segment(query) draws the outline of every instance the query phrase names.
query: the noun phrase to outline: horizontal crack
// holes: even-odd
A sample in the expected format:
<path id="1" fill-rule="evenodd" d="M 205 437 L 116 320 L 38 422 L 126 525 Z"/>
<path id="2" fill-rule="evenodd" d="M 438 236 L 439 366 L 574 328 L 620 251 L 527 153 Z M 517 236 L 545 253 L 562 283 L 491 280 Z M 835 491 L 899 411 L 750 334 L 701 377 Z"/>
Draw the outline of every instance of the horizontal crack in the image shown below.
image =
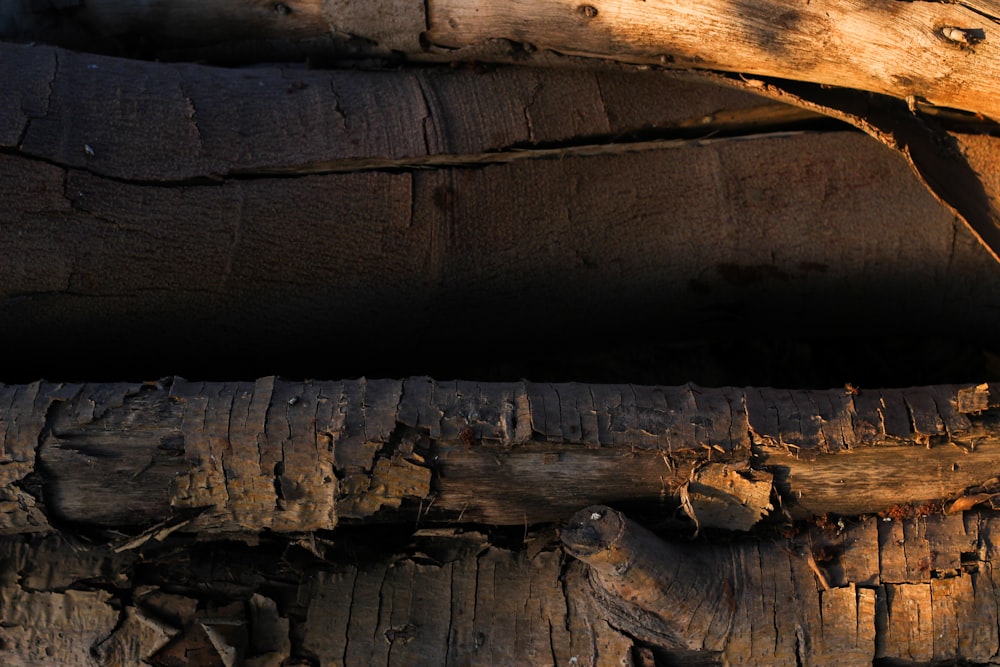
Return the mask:
<path id="1" fill-rule="evenodd" d="M 700 139 L 683 139 L 636 141 L 543 148 L 510 148 L 504 151 L 463 154 L 445 154 L 400 158 L 366 158 L 318 162 L 290 167 L 232 170 L 229 175 L 238 178 L 261 176 L 293 176 L 380 170 L 405 170 L 450 167 L 469 167 L 496 164 L 504 164 L 527 159 L 556 159 L 630 153 L 675 148 L 710 145 L 715 143 L 766 138 L 777 138 L 803 134 L 801 130 L 764 133 L 731 137 L 711 137 Z"/>
<path id="2" fill-rule="evenodd" d="M 476 167 L 534 159 L 558 159 L 632 153 L 673 148 L 694 147 L 729 141 L 791 136 L 806 131 L 857 131 L 850 126 L 817 113 L 783 104 L 767 104 L 745 110 L 722 112 L 678 122 L 668 127 L 638 129 L 627 133 L 580 136 L 563 141 L 538 143 L 526 142 L 512 144 L 496 150 L 471 153 L 443 153 L 419 156 L 342 158 L 285 166 L 234 168 L 224 172 L 200 174 L 179 178 L 133 178 L 111 175 L 95 169 L 62 164 L 53 159 L 9 148 L 0 148 L 0 153 L 38 161 L 65 169 L 87 172 L 111 181 L 132 185 L 151 185 L 159 187 L 218 186 L 229 180 L 244 180 L 372 171 L 406 171 L 422 169 Z"/>

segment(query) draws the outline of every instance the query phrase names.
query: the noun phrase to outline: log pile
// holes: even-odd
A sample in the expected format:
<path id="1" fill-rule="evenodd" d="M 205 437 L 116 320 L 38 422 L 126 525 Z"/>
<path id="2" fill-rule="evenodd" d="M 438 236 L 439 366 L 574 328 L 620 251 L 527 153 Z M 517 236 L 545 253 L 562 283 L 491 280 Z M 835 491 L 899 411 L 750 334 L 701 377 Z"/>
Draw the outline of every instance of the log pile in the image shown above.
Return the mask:
<path id="1" fill-rule="evenodd" d="M 8 352 L 0 377 L 0 639 L 6 664 L 209 666 L 481 664 L 626 665 L 824 665 L 989 663 L 1000 660 L 995 506 L 1000 502 L 1000 328 L 997 44 L 995 3 L 764 3 L 428 1 L 148 2 L 0 2 L 0 342 Z"/>

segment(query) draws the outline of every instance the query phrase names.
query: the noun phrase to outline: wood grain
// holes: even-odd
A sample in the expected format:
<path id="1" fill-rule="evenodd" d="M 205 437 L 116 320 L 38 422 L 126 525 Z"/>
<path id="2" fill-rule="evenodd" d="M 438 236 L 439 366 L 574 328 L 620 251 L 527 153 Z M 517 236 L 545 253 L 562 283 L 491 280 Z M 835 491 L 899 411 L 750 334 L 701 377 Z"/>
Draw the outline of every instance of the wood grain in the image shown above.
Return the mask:
<path id="1" fill-rule="evenodd" d="M 428 379 L 289 382 L 271 378 L 242 383 L 171 381 L 146 384 L 37 384 L 2 386 L 4 483 L 3 530 L 8 535 L 76 524 L 133 535 L 120 543 L 128 549 L 178 529 L 208 534 L 331 530 L 342 523 L 454 521 L 520 526 L 562 520 L 582 505 L 613 502 L 667 515 L 677 509 L 681 487 L 694 478 L 690 491 L 710 495 L 708 471 L 694 475 L 707 461 L 728 462 L 732 475 L 751 466 L 773 472 L 782 510 L 797 518 L 834 513 L 853 515 L 895 511 L 894 506 L 945 501 L 1000 476 L 995 409 L 997 389 L 987 384 L 871 391 L 855 397 L 841 390 L 819 391 L 583 384 L 438 382 Z M 761 477 L 764 489 L 754 521 L 759 518 L 769 496 L 767 476 Z M 750 527 L 742 522 L 708 524 L 742 530 Z M 725 492 L 725 475 L 714 485 Z"/>
<path id="2" fill-rule="evenodd" d="M 134 34 L 147 34 L 161 54 L 172 43 L 177 47 L 224 42 L 270 44 L 305 40 L 299 51 L 345 57 L 362 55 L 440 61 L 470 56 L 466 50 L 485 44 L 508 41 L 518 47 L 493 49 L 494 57 L 517 52 L 524 61 L 538 50 L 670 67 L 730 71 L 858 89 L 1000 117 L 997 72 L 1000 54 L 995 37 L 999 12 L 995 3 L 861 2 L 854 0 L 822 0 L 793 6 L 779 0 L 751 3 L 722 0 L 695 5 L 675 0 L 572 2 L 567 0 L 482 2 L 478 0 L 432 0 L 425 4 L 400 0 L 361 3 L 296 0 L 281 3 L 166 0 L 142 3 L 124 3 L 105 0 L 72 8 L 53 23 L 51 17 L 36 16 L 30 3 L 7 2 L 2 35 L 8 39 L 53 39 L 100 48 L 97 38 L 135 41 Z M 489 58 L 490 51 L 481 49 L 472 57 Z"/>

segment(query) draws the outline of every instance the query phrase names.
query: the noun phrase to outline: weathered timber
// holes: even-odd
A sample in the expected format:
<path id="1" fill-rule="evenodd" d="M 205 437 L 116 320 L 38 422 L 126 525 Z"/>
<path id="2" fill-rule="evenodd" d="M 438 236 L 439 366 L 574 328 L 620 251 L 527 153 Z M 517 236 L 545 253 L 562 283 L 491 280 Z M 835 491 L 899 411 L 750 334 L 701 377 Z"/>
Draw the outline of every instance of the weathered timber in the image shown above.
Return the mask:
<path id="1" fill-rule="evenodd" d="M 963 219 L 977 239 L 986 247 L 996 261 L 1000 260 L 1000 192 L 995 179 L 990 176 L 993 171 L 991 161 L 982 159 L 988 154 L 997 152 L 1000 142 L 992 135 L 994 123 L 978 124 L 976 118 L 951 110 L 929 109 L 911 99 L 906 104 L 886 98 L 876 98 L 855 90 L 833 89 L 786 81 L 710 76 L 724 85 L 752 91 L 760 95 L 822 113 L 854 125 L 882 143 L 901 153 L 921 180 L 939 201 Z M 942 123 L 963 123 L 968 133 L 947 131 Z"/>
<path id="2" fill-rule="evenodd" d="M 281 544 L 268 537 L 253 549 L 231 543 L 193 543 L 175 537 L 117 554 L 110 546 L 67 542 L 65 536 L 11 536 L 0 539 L 0 613 L 5 665 L 209 665 L 451 665 L 525 664 L 538 665 L 718 665 L 870 665 L 875 658 L 921 664 L 992 663 L 999 658 L 997 514 L 983 511 L 886 521 L 875 517 L 810 527 L 790 537 L 726 542 L 664 542 L 608 507 L 590 507 L 560 532 L 570 558 L 550 539 L 528 532 L 528 547 L 497 546 L 484 534 L 461 528 L 421 530 L 402 543 L 372 555 L 370 533 Z"/>
<path id="3" fill-rule="evenodd" d="M 529 158 L 539 149 L 616 142 L 626 151 L 632 134 L 654 131 L 654 138 L 699 137 L 719 132 L 744 132 L 777 127 L 787 129 L 797 120 L 816 119 L 819 115 L 746 93 L 662 73 L 493 69 L 487 71 L 439 69 L 378 71 L 314 70 L 276 66 L 237 70 L 188 64 L 147 63 L 43 47 L 0 43 L 0 97 L 7 111 L 0 118 L 0 146 L 23 156 L 137 184 L 182 183 L 265 176 L 489 164 Z"/>
<path id="4" fill-rule="evenodd" d="M 997 526 L 994 515 L 940 515 L 902 521 L 871 519 L 821 529 L 781 542 L 738 543 L 716 546 L 666 543 L 609 507 L 595 506 L 579 511 L 561 533 L 567 551 L 588 565 L 591 594 L 611 627 L 670 652 L 680 649 L 700 651 L 721 665 L 868 665 L 876 658 L 929 665 L 959 661 L 992 664 L 998 654 L 996 551 L 984 545 Z"/>
<path id="5" fill-rule="evenodd" d="M 0 638 L 4 647 L 4 664 L 15 667 L 57 664 L 72 667 L 156 665 L 275 667 L 282 664 L 363 666 L 372 665 L 606 665 L 629 661 L 633 640 L 608 626 L 586 593 L 581 568 L 567 572 L 567 561 L 552 544 L 536 554 L 496 547 L 481 533 L 452 531 L 435 537 L 416 535 L 411 546 L 420 550 L 357 560 L 351 558 L 309 559 L 293 548 L 283 556 L 262 549 L 238 551 L 227 545 L 177 545 L 144 555 L 157 558 L 154 565 L 138 568 L 135 557 L 124 558 L 101 546 L 67 550 L 57 537 L 41 540 L 0 539 L 4 578 L 0 588 Z M 128 601 L 118 596 L 128 590 Z"/>
<path id="6" fill-rule="evenodd" d="M 110 38 L 129 39 L 141 34 L 154 51 L 165 40 L 178 46 L 245 40 L 307 40 L 303 52 L 326 48 L 331 56 L 358 54 L 401 57 L 418 61 L 442 61 L 474 57 L 530 60 L 537 50 L 673 67 L 742 72 L 922 99 L 937 105 L 975 111 L 1000 119 L 1000 49 L 994 35 L 1000 12 L 995 2 L 980 0 L 975 3 L 861 3 L 844 0 L 824 0 L 793 6 L 779 0 L 747 4 L 721 1 L 693 5 L 677 0 L 650 0 L 640 3 L 609 0 L 585 4 L 563 0 L 484 2 L 477 0 L 430 0 L 425 3 L 395 0 L 361 3 L 296 0 L 283 3 L 173 0 L 127 3 L 111 0 L 59 3 L 61 12 L 43 4 L 40 17 L 33 16 L 37 3 L 9 0 L 0 6 L 0 37 L 61 40 L 76 46 L 98 48 Z"/>
<path id="7" fill-rule="evenodd" d="M 870 321 L 917 321 L 922 335 L 970 336 L 1000 326 L 997 268 L 953 216 L 925 194 L 899 158 L 861 135 L 842 131 L 759 136 L 759 130 L 786 128 L 788 107 L 718 86 L 677 81 L 662 73 L 514 70 L 357 72 L 262 69 L 238 70 L 127 61 L 37 47 L 0 45 L 5 114 L 0 115 L 3 261 L 0 265 L 0 341 L 16 350 L 29 344 L 47 349 L 43 356 L 17 355 L 5 365 L 4 380 L 145 378 L 177 373 L 212 377 L 401 375 L 420 374 L 497 378 L 538 377 L 541 365 L 572 356 L 572 368 L 546 372 L 547 377 L 599 378 L 600 363 L 585 359 L 592 351 L 629 350 L 667 340 L 763 335 L 830 337 L 871 333 Z M 853 369 L 817 385 L 853 380 L 878 364 L 850 350 Z M 657 378 L 640 362 L 628 376 L 643 383 L 688 381 L 692 372 Z M 457 355 L 471 337 L 489 354 Z M 734 380 L 701 374 L 693 380 L 723 384 Z M 739 136 L 698 139 L 716 129 Z M 315 354 L 334 347 L 350 354 Z M 204 354 L 195 366 L 190 349 Z"/>
<path id="8" fill-rule="evenodd" d="M 898 504 L 951 500 L 1000 476 L 996 386 L 976 385 L 850 392 L 583 384 L 438 382 L 427 379 L 290 382 L 267 377 L 256 382 L 189 382 L 179 379 L 151 384 L 7 385 L 0 389 L 3 465 L 3 533 L 47 531 L 54 525 L 121 531 L 135 537 L 118 542 L 125 549 L 179 530 L 203 533 L 307 532 L 367 521 L 460 521 L 520 526 L 560 520 L 582 505 L 615 502 L 672 514 L 682 489 L 692 518 L 712 526 L 746 529 L 770 508 L 771 478 L 761 476 L 752 519 L 710 519 L 719 504 L 743 507 L 752 501 L 726 479 L 749 467 L 771 472 L 784 512 L 800 517 L 833 512 L 852 515 L 885 511 Z M 717 474 L 694 474 L 712 461 Z"/>

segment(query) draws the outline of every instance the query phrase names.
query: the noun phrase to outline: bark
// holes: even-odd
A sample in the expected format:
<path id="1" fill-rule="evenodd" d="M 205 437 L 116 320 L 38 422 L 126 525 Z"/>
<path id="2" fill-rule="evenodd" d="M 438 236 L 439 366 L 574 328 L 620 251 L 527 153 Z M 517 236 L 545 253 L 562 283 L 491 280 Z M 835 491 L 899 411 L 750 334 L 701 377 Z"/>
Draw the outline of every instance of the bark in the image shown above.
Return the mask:
<path id="1" fill-rule="evenodd" d="M 192 543 L 175 535 L 132 551 L 116 552 L 107 545 L 67 542 L 68 536 L 5 537 L 0 543 L 4 573 L 0 590 L 5 664 L 118 665 L 279 665 L 459 664 L 644 665 L 862 665 L 877 659 L 905 664 L 993 663 L 998 657 L 996 517 L 994 511 L 885 520 L 876 517 L 800 527 L 795 534 L 730 541 L 663 541 L 612 509 L 600 506 L 584 510 L 562 530 L 563 551 L 549 533 L 517 532 L 517 539 L 491 537 L 470 528 L 424 529 L 387 546 L 370 534 L 337 532 L 284 542 L 266 534 L 254 550 L 220 542 Z"/>
<path id="2" fill-rule="evenodd" d="M 692 547 L 664 542 L 608 507 L 589 507 L 573 517 L 561 536 L 569 553 L 588 564 L 590 587 L 610 624 L 625 633 L 667 650 L 679 647 L 709 655 L 720 664 L 767 665 L 862 665 L 880 659 L 909 664 L 935 664 L 952 661 L 993 664 L 997 656 L 995 550 L 983 546 L 996 525 L 993 516 L 934 516 L 902 521 L 870 519 L 832 526 L 781 542 Z"/>
<path id="3" fill-rule="evenodd" d="M 278 372 L 294 377 L 423 374 L 485 378 L 552 377 L 727 384 L 737 380 L 678 356 L 667 378 L 620 351 L 662 351 L 663 342 L 766 336 L 817 337 L 872 335 L 874 327 L 858 324 L 892 318 L 918 323 L 907 335 L 970 337 L 998 326 L 1000 296 L 994 264 L 949 212 L 938 206 L 893 154 L 855 132 L 827 131 L 767 136 L 767 131 L 796 129 L 788 109 L 755 96 L 651 73 L 510 70 L 377 72 L 281 70 L 234 71 L 190 65 L 150 64 L 8 44 L 1 60 L 11 114 L 2 115 L 0 236 L 7 250 L 0 271 L 0 340 L 15 350 L 29 344 L 48 349 L 42 357 L 19 355 L 5 366 L 5 379 L 146 379 L 177 373 L 203 377 L 250 377 Z M 862 357 L 864 346 L 825 345 L 812 359 L 830 366 L 810 384 L 948 381 L 947 374 L 918 377 L 905 354 L 890 374 L 880 370 L 885 356 Z M 738 381 L 789 384 L 804 376 L 800 358 L 770 359 Z M 455 355 L 472 337 L 486 354 Z M 316 354 L 321 349 L 351 350 L 346 354 Z"/>
<path id="4" fill-rule="evenodd" d="M 482 3 L 474 0 L 384 1 L 360 5 L 306 0 L 282 3 L 183 2 L 175 0 L 150 3 L 74 2 L 50 16 L 34 14 L 32 4 L 9 0 L 4 8 L 4 38 L 55 38 L 79 45 L 87 31 L 103 39 L 143 34 L 156 40 L 201 44 L 230 40 L 319 39 L 335 56 L 359 52 L 382 56 L 397 54 L 415 61 L 462 58 L 464 48 L 481 57 L 491 49 L 476 48 L 499 40 L 517 43 L 524 58 L 539 50 L 629 62 L 738 72 L 865 90 L 1000 117 L 997 69 L 1000 53 L 993 37 L 1000 11 L 988 0 L 955 4 L 926 2 L 892 2 L 865 4 L 828 0 L 792 7 L 782 2 L 711 2 L 694 7 L 674 0 L 651 0 L 640 5 L 612 0 L 587 5 L 567 1 Z"/>
<path id="5" fill-rule="evenodd" d="M 561 520 L 583 504 L 614 503 L 672 512 L 680 495 L 685 510 L 697 526 L 747 530 L 769 512 L 775 499 L 788 518 L 901 512 L 898 505 L 987 500 L 1000 470 L 995 387 L 979 385 L 850 392 L 616 385 L 437 382 L 426 379 L 294 383 L 266 377 L 254 383 L 170 382 L 142 385 L 56 384 L 6 385 L 0 393 L 4 436 L 3 533 L 47 531 L 64 526 L 118 532 L 117 548 L 130 550 L 179 530 L 207 535 L 307 532 L 372 521 L 423 522 L 459 521 L 520 526 Z"/>

